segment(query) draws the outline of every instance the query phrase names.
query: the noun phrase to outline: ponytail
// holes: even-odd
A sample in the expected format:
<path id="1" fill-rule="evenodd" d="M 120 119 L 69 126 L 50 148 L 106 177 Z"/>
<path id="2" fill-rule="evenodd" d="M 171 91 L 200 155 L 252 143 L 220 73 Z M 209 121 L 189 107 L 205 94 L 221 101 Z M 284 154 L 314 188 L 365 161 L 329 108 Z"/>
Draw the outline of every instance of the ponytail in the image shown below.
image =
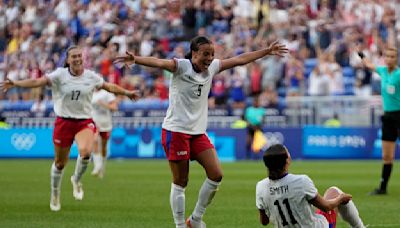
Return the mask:
<path id="1" fill-rule="evenodd" d="M 285 172 L 285 166 L 287 162 L 288 156 L 287 148 L 284 145 L 280 144 L 275 144 L 268 148 L 265 152 L 263 156 L 263 160 L 265 165 L 268 169 L 269 177 L 272 180 L 280 179 Z"/>
<path id="2" fill-rule="evenodd" d="M 186 53 L 184 57 L 187 59 L 191 59 L 192 57 L 192 52 L 191 51 L 187 53 Z"/>
<path id="3" fill-rule="evenodd" d="M 190 50 L 185 56 L 186 59 L 191 59 L 192 57 L 192 51 L 197 51 L 199 50 L 199 46 L 203 44 L 212 44 L 211 40 L 204 36 L 197 36 L 191 40 L 190 46 Z"/>

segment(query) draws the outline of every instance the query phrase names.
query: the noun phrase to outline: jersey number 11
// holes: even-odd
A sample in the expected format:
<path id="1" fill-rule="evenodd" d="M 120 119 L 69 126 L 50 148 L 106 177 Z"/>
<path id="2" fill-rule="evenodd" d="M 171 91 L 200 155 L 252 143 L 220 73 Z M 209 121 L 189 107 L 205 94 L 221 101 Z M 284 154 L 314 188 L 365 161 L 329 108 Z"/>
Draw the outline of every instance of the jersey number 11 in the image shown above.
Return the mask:
<path id="1" fill-rule="evenodd" d="M 297 222 L 293 215 L 293 214 L 291 210 L 289 202 L 287 198 L 286 198 L 282 201 L 286 208 L 288 215 L 289 213 L 290 221 L 292 225 L 297 224 Z M 279 201 L 277 199 L 274 203 L 277 207 L 282 221 L 282 225 L 284 226 L 288 225 L 288 222 L 284 214 Z"/>

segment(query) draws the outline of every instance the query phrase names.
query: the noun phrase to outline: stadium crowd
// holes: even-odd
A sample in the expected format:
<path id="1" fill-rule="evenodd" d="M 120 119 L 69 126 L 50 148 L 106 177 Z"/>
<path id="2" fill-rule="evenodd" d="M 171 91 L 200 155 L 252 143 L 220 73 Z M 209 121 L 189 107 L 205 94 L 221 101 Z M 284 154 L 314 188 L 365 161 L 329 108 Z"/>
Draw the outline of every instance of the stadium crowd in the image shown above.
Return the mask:
<path id="1" fill-rule="evenodd" d="M 223 58 L 258 49 L 277 39 L 281 40 L 291 51 L 285 58 L 272 57 L 263 59 L 251 64 L 223 72 L 214 77 L 209 100 L 210 107 L 229 105 L 236 108 L 244 108 L 248 103 L 248 98 L 260 94 L 261 107 L 277 107 L 288 96 L 302 96 L 347 95 L 366 96 L 380 93 L 379 77 L 362 67 L 361 61 L 355 51 L 361 50 L 378 65 L 383 63 L 382 51 L 386 44 L 395 44 L 399 41 L 400 19 L 400 1 L 390 0 L 198 0 L 189 1 L 167 0 L 0 0 L 0 82 L 5 79 L 18 80 L 29 78 L 38 78 L 62 65 L 65 58 L 65 50 L 71 45 L 76 44 L 82 47 L 86 66 L 99 72 L 107 81 L 118 84 L 127 89 L 139 88 L 143 93 L 143 101 L 159 101 L 167 100 L 170 73 L 151 68 L 135 65 L 128 69 L 113 63 L 114 57 L 124 54 L 126 50 L 134 50 L 138 55 L 171 58 L 175 57 L 182 58 L 189 49 L 189 40 L 196 35 L 207 35 L 215 44 L 216 58 Z M 5 94 L 0 91 L 0 99 L 12 101 L 38 99 L 42 93 L 47 101 L 51 96 L 50 90 L 13 88 Z"/>

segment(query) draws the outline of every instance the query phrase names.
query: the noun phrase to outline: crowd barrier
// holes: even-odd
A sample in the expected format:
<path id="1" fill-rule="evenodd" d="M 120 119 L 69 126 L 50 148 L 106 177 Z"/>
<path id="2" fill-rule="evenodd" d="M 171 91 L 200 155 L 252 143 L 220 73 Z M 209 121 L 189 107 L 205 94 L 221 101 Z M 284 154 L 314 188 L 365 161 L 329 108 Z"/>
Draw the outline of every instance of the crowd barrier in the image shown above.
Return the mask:
<path id="1" fill-rule="evenodd" d="M 328 128 L 316 126 L 303 126 L 305 127 L 282 128 L 264 128 L 263 133 L 266 139 L 266 147 L 276 143 L 282 143 L 286 145 L 291 152 L 293 159 L 377 159 L 381 158 L 381 149 L 380 130 L 377 128 Z M 152 127 L 150 128 L 114 128 L 110 139 L 109 148 L 111 158 L 144 158 L 149 159 L 166 157 L 161 142 L 161 127 Z M 6 130 L 0 130 L 0 158 L 50 158 L 54 156 L 52 140 L 52 128 L 14 128 Z M 219 157 L 223 161 L 231 161 L 249 159 L 260 159 L 263 153 L 253 153 L 247 150 L 246 143 L 247 129 L 212 128 L 208 130 L 208 134 L 218 153 Z M 77 157 L 77 148 L 75 144 L 71 147 L 71 157 Z M 397 150 L 396 158 L 400 155 L 399 150 Z"/>

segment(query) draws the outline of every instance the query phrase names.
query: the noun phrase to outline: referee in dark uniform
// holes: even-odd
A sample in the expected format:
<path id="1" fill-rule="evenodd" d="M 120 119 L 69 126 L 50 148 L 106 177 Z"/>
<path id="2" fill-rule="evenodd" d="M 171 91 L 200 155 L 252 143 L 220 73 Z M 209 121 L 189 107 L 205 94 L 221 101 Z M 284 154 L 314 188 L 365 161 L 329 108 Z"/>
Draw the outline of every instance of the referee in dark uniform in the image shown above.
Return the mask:
<path id="1" fill-rule="evenodd" d="M 376 72 L 381 78 L 381 94 L 383 102 L 383 107 L 384 113 L 381 119 L 382 121 L 382 155 L 383 165 L 380 186 L 371 192 L 370 195 L 383 195 L 387 194 L 387 186 L 391 173 L 394 160 L 396 145 L 396 141 L 399 135 L 400 125 L 400 69 L 397 65 L 398 55 L 397 49 L 393 47 L 388 47 L 385 51 L 385 58 L 386 66 L 376 66 L 367 59 L 362 52 L 358 52 L 359 56 L 360 56 L 365 67 Z"/>

